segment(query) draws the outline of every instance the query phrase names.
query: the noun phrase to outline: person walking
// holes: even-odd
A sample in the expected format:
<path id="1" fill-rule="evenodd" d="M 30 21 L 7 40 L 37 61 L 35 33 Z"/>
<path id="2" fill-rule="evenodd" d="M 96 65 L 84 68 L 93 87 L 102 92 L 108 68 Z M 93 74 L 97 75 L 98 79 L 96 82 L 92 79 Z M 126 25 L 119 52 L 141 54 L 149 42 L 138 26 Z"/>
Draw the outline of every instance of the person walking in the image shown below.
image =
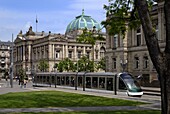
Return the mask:
<path id="1" fill-rule="evenodd" d="M 24 79 L 24 88 L 26 88 L 27 81 L 28 80 Z"/>

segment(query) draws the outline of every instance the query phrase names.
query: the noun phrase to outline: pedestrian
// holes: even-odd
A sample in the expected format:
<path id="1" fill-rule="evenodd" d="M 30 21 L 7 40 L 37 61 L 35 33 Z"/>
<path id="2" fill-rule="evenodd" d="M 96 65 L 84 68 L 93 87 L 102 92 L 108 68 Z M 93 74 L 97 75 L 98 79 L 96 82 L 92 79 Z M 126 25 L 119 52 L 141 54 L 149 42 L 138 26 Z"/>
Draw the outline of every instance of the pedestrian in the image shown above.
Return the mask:
<path id="1" fill-rule="evenodd" d="M 18 77 L 18 83 L 19 81 L 18 85 L 22 84 L 21 83 L 20 77 Z"/>
<path id="2" fill-rule="evenodd" d="M 26 88 L 27 81 L 28 80 L 24 79 L 24 88 Z"/>
<path id="3" fill-rule="evenodd" d="M 6 81 L 8 81 L 8 76 L 5 77 Z"/>
<path id="4" fill-rule="evenodd" d="M 20 80 L 20 88 L 23 88 L 24 82 L 23 80 Z"/>

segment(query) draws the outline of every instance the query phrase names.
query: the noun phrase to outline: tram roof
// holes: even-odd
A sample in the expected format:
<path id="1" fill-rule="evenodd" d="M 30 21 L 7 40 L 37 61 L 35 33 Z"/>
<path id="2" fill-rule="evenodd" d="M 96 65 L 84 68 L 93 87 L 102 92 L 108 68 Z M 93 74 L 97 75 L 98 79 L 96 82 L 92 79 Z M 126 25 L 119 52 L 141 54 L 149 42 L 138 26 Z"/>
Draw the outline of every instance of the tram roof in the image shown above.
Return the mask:
<path id="1" fill-rule="evenodd" d="M 56 74 L 61 75 L 80 75 L 93 76 L 113 76 L 119 73 L 109 72 L 40 72 L 35 74 L 42 75 L 58 75 Z"/>

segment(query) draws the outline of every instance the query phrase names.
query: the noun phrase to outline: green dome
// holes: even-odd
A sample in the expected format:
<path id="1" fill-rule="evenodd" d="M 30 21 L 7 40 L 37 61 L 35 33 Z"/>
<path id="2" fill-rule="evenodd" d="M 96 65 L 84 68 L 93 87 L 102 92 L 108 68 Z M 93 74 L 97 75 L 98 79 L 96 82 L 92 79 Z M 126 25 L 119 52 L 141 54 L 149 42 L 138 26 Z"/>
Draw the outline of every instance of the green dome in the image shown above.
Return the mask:
<path id="1" fill-rule="evenodd" d="M 69 23 L 68 27 L 67 25 L 66 33 L 70 32 L 70 31 L 82 29 L 87 28 L 88 30 L 92 30 L 95 25 L 96 28 L 94 29 L 99 30 L 101 29 L 101 25 L 95 20 L 89 16 L 84 15 L 84 11 L 83 9 L 82 15 L 76 17 L 76 19 L 75 19 Z"/>

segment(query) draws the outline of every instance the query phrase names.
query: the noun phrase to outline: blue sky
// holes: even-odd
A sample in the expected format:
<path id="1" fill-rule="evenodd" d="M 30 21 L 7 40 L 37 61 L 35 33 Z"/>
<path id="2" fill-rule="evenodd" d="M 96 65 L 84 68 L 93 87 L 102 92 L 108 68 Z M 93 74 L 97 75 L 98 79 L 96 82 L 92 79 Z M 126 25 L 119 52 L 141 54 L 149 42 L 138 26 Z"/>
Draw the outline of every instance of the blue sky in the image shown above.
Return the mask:
<path id="1" fill-rule="evenodd" d="M 105 20 L 105 10 L 103 9 L 103 5 L 108 3 L 108 0 L 0 0 L 0 40 L 3 41 L 8 41 L 12 39 L 12 34 L 14 34 L 14 38 L 16 38 L 16 36 L 19 32 L 21 30 L 25 33 L 31 25 L 33 27 L 33 31 L 36 31 L 36 14 L 37 16 L 38 21 L 37 28 L 38 32 L 44 31 L 47 32 L 52 31 L 50 32 L 64 34 L 67 26 L 74 18 L 82 13 L 82 11 L 83 7 L 85 11 L 85 15 L 88 15 L 100 23 L 103 20 Z"/>

